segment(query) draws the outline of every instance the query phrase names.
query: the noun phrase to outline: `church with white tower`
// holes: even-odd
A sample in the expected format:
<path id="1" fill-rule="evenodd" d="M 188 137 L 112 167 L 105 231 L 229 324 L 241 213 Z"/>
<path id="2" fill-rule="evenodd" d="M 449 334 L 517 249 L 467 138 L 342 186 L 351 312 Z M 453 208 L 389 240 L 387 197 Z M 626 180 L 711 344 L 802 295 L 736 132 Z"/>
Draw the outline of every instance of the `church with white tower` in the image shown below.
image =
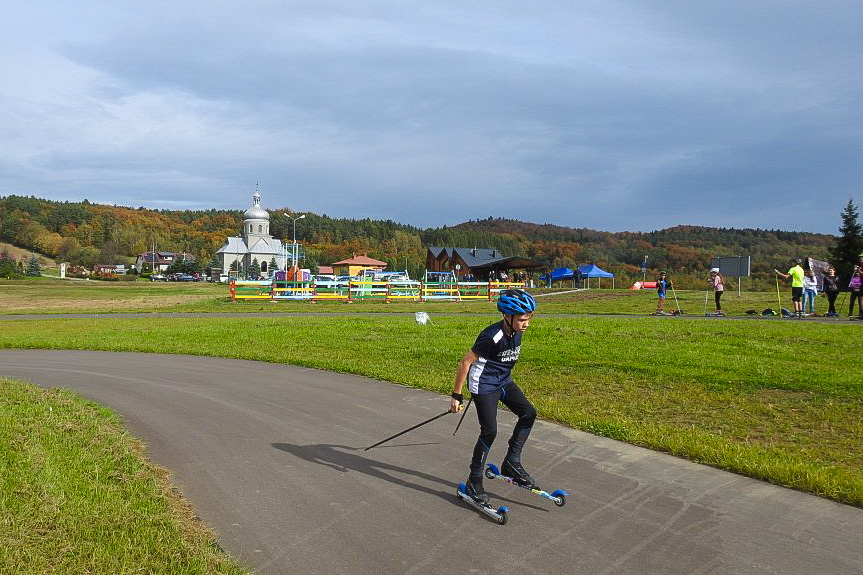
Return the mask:
<path id="1" fill-rule="evenodd" d="M 271 272 L 271 262 L 275 258 L 277 262 L 283 260 L 284 248 L 279 240 L 273 238 L 269 233 L 270 214 L 260 206 L 261 197 L 256 187 L 252 206 L 244 212 L 242 236 L 229 237 L 226 244 L 221 247 L 217 252 L 223 273 L 227 274 L 233 264 L 236 263 L 235 269 L 242 272 L 248 270 L 254 259 L 258 262 L 262 276 L 268 276 Z"/>

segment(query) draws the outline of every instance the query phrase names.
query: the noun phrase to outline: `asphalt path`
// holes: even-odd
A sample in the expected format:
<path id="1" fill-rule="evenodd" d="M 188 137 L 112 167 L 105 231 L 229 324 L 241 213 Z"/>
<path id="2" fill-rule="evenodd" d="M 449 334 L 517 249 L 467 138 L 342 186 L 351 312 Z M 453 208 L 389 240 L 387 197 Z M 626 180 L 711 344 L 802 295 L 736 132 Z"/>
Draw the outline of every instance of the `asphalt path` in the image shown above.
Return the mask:
<path id="1" fill-rule="evenodd" d="M 30 380 L 40 386 L 69 388 L 120 413 L 131 433 L 147 442 L 149 458 L 173 472 L 173 481 L 231 555 L 261 574 L 503 573 L 556 574 L 863 574 L 863 510 L 551 424 L 537 423 L 524 454 L 525 465 L 547 490 L 565 489 L 570 495 L 562 508 L 501 481 L 485 481 L 494 503 L 510 507 L 509 524 L 500 526 L 455 498 L 456 483 L 463 481 L 479 425 L 471 412 L 454 438 L 457 416 L 451 414 L 371 451 L 362 448 L 446 410 L 449 398 L 370 379 L 277 364 L 202 357 L 95 352 L 0 350 L 0 375 Z M 499 463 L 514 418 L 501 411 L 499 436 L 489 459 Z"/>

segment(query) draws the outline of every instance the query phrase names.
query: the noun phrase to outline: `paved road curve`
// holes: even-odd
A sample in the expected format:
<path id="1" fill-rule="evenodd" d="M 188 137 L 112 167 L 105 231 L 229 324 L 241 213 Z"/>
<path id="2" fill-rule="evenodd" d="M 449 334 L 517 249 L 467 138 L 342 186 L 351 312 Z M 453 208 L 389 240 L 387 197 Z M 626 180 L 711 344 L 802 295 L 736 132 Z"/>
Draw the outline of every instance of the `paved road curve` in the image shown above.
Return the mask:
<path id="1" fill-rule="evenodd" d="M 455 484 L 464 479 L 469 452 L 479 427 L 470 413 L 457 437 L 452 436 L 457 416 L 448 416 L 377 449 L 363 453 L 362 448 L 447 409 L 446 398 L 373 380 L 281 365 L 211 358 L 117 353 L 46 351 L 0 351 L 0 373 L 44 385 L 70 388 L 121 413 L 132 433 L 146 441 L 151 459 L 173 471 L 175 484 L 217 532 L 224 549 L 262 574 L 516 573 L 547 574 L 863 574 L 863 511 L 547 423 L 536 425 L 524 462 L 546 489 L 563 488 L 571 494 L 563 509 L 498 481 L 487 484 L 495 503 L 510 507 L 509 524 L 499 527 L 454 498 Z M 512 421 L 509 413 L 501 413 L 502 427 L 491 460 L 501 457 Z"/>

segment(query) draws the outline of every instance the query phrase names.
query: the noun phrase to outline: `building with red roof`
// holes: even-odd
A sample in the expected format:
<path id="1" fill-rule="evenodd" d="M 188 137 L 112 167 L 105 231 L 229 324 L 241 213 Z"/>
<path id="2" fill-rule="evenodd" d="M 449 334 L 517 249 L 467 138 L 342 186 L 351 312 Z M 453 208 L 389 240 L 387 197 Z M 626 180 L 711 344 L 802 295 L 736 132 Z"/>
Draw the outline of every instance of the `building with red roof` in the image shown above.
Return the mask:
<path id="1" fill-rule="evenodd" d="M 386 263 L 369 257 L 365 254 L 354 257 L 330 264 L 332 265 L 334 275 L 342 275 L 357 276 L 367 269 L 379 271 L 383 271 L 387 265 Z"/>

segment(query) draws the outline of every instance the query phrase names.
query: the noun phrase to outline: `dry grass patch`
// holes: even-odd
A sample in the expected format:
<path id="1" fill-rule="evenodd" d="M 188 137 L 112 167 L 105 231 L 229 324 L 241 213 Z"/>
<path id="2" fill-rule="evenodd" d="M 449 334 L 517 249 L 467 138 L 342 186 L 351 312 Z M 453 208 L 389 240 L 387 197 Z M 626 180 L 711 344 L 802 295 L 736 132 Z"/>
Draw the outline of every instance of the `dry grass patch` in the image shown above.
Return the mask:
<path id="1" fill-rule="evenodd" d="M 0 308 L 6 314 L 55 313 L 107 313 L 130 312 L 155 312 L 168 311 L 179 306 L 191 305 L 226 298 L 217 287 L 203 284 L 186 285 L 160 282 L 117 282 L 45 279 L 41 280 L 18 280 L 2 283 L 5 289 L 0 290 Z"/>

